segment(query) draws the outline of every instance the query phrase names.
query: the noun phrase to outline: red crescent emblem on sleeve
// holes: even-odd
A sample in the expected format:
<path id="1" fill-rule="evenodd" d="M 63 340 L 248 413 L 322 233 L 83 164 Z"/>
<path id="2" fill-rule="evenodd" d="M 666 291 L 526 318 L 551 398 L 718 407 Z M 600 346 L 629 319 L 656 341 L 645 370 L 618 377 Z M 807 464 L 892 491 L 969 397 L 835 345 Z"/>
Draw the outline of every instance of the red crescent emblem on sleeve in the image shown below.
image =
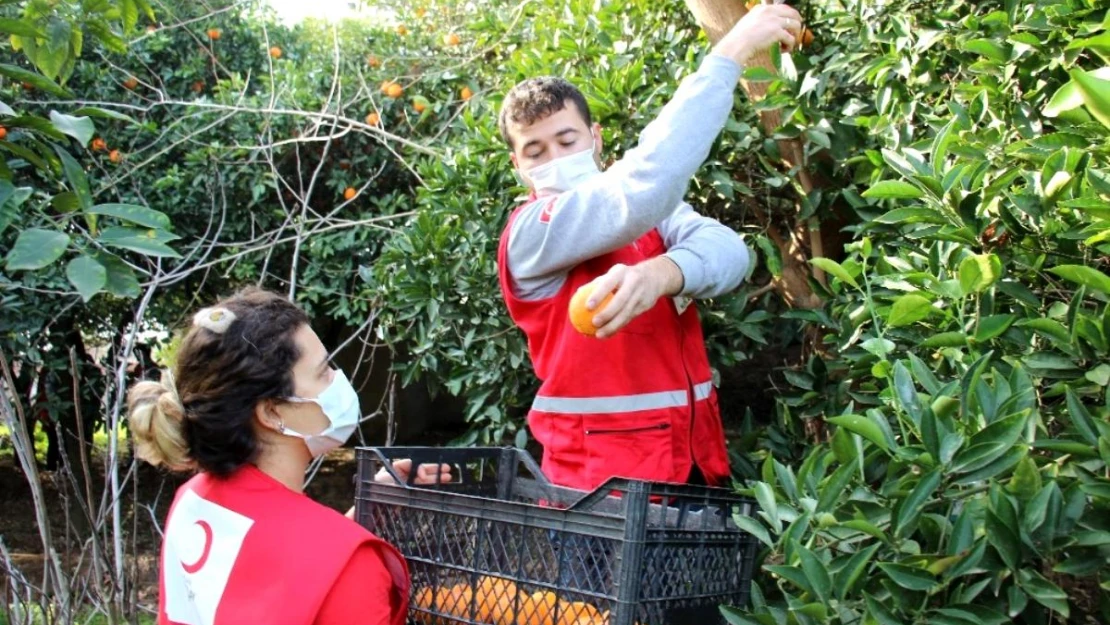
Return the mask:
<path id="1" fill-rule="evenodd" d="M 209 556 L 211 550 L 213 539 L 213 532 L 209 524 L 203 520 L 199 520 L 195 523 L 202 529 L 205 538 L 202 552 L 198 559 L 192 564 L 186 564 L 183 560 L 181 564 L 185 572 L 189 574 L 195 574 L 203 568 Z"/>
<path id="2" fill-rule="evenodd" d="M 548 224 L 549 223 L 554 213 L 555 203 L 555 199 L 554 197 L 545 202 L 538 219 L 540 223 Z"/>

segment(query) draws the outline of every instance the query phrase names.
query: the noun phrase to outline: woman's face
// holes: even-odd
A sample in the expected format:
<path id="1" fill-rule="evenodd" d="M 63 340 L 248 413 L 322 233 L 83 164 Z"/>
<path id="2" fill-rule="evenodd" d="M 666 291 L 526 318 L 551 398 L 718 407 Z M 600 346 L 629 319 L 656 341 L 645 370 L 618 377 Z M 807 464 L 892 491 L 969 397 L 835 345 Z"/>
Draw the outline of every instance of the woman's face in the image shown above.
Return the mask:
<path id="1" fill-rule="evenodd" d="M 330 365 L 327 350 L 313 330 L 307 325 L 302 325 L 292 336 L 300 355 L 292 370 L 294 394 L 297 398 L 314 399 L 331 384 L 336 372 Z M 318 434 L 328 427 L 328 420 L 318 404 L 310 402 L 286 402 L 277 406 L 285 426 L 304 435 Z"/>

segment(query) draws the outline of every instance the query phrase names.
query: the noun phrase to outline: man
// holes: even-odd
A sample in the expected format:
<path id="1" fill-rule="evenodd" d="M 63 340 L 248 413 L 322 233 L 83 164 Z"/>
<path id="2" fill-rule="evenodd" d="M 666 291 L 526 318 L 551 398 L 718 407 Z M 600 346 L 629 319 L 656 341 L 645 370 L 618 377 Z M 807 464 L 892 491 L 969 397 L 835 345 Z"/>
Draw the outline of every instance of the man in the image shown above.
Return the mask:
<path id="1" fill-rule="evenodd" d="M 500 286 L 513 320 L 527 335 L 532 363 L 542 384 L 528 417 L 531 431 L 544 448 L 542 470 L 556 484 L 588 490 L 615 476 L 660 481 L 722 484 L 730 475 L 725 441 L 700 323 L 689 298 L 713 297 L 737 288 L 752 262 L 747 247 L 735 232 L 695 211 L 682 200 L 690 179 L 704 160 L 730 113 L 742 65 L 753 54 L 774 44 L 791 48 L 802 21 L 796 10 L 784 5 L 761 5 L 752 9 L 717 45 L 642 134 L 639 145 L 602 173 L 599 168 L 602 140 L 582 93 L 565 80 L 550 77 L 527 80 L 510 90 L 498 120 L 517 172 L 532 192 L 529 202 L 513 212 L 502 235 L 499 253 Z M 568 305 L 576 290 L 589 283 L 597 285 L 586 305 L 592 312 L 607 294 L 616 291 L 610 303 L 594 316 L 598 340 L 575 332 L 568 318 Z"/>

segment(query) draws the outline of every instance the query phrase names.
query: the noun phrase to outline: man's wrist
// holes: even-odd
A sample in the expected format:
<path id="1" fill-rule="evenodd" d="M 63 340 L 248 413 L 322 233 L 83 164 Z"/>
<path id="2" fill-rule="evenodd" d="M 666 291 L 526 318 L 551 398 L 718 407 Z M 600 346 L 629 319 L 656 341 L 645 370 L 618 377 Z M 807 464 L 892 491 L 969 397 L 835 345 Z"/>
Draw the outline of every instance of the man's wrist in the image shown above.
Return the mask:
<path id="1" fill-rule="evenodd" d="M 685 277 L 679 265 L 672 259 L 666 256 L 661 256 L 649 261 L 654 265 L 652 268 L 652 274 L 656 276 L 658 280 L 660 293 L 660 297 L 672 297 L 681 293 L 685 284 Z"/>

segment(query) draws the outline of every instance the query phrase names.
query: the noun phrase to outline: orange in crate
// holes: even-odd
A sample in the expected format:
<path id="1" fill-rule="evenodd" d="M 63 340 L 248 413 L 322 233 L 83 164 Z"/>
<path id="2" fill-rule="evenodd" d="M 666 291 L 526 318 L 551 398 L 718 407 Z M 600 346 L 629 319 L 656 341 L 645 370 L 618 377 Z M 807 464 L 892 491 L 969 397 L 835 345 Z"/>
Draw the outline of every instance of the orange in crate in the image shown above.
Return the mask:
<path id="1" fill-rule="evenodd" d="M 517 620 L 514 616 L 514 603 L 519 593 L 516 584 L 510 580 L 488 576 L 483 576 L 479 580 L 475 593 L 475 600 L 477 607 L 477 616 L 480 621 L 493 625 L 517 625 Z"/>

